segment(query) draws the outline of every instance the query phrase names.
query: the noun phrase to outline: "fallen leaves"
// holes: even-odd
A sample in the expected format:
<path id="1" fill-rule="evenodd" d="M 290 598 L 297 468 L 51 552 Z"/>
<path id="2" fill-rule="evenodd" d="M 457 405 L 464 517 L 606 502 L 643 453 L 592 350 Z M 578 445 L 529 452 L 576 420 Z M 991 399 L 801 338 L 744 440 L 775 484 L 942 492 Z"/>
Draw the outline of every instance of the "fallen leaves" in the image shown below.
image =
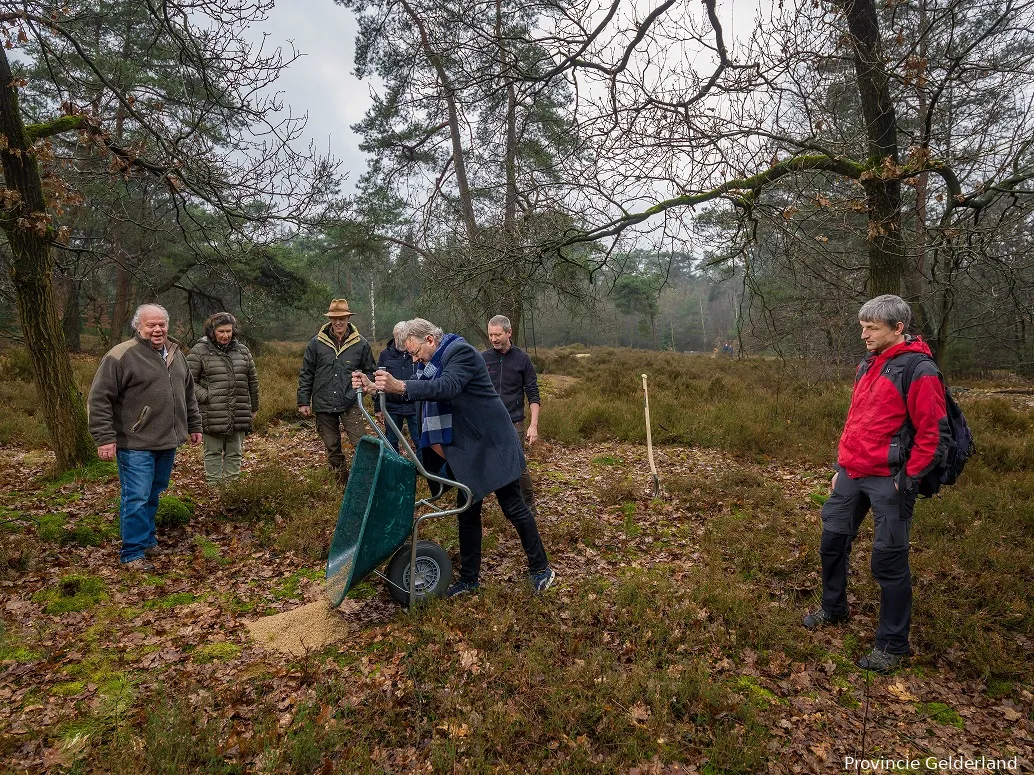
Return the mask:
<path id="1" fill-rule="evenodd" d="M 185 449 L 178 458 L 173 491 L 200 494 L 195 522 L 161 539 L 170 549 L 161 579 L 129 578 L 115 564 L 114 547 L 46 547 L 40 569 L 0 583 L 7 638 L 21 638 L 32 658 L 0 662 L 0 731 L 17 741 L 6 763 L 28 771 L 69 767 L 90 747 L 79 737 L 58 738 L 57 731 L 110 701 L 113 682 L 128 681 L 142 688 L 206 687 L 185 699 L 207 717 L 227 725 L 219 754 L 231 760 L 262 734 L 286 735 L 309 712 L 319 728 L 335 727 L 373 701 L 404 704 L 414 701 L 406 644 L 413 641 L 413 625 L 381 590 L 366 599 L 347 599 L 339 612 L 325 606 L 321 580 L 297 575 L 312 568 L 299 559 L 264 547 L 252 526 L 223 521 L 206 494 L 199 450 Z M 955 680 L 950 668 L 869 681 L 830 655 L 810 663 L 799 654 L 741 640 L 731 649 L 693 649 L 673 637 L 668 646 L 681 660 L 656 672 L 659 685 L 676 685 L 698 666 L 712 686 L 733 686 L 777 744 L 775 771 L 824 773 L 859 745 L 863 727 L 871 750 L 915 749 L 945 756 L 965 750 L 997 752 L 1003 740 L 1013 740 L 1028 757 L 1032 749 L 1029 693 L 1019 701 L 987 700 L 979 682 Z M 548 603 L 562 632 L 573 626 L 579 606 L 600 603 L 599 580 L 613 583 L 648 566 L 680 580 L 711 559 L 699 540 L 710 521 L 743 509 L 733 493 L 709 500 L 692 489 L 654 501 L 642 446 L 611 443 L 572 448 L 540 442 L 531 454 L 543 534 L 561 581 Z M 708 481 L 733 470 L 774 484 L 800 520 L 818 522 L 818 511 L 808 496 L 828 486 L 828 475 L 769 462 L 745 462 L 715 450 L 662 447 L 655 451 L 661 472 Z M 691 758 L 665 730 L 670 708 L 645 696 L 629 705 L 601 704 L 597 732 L 550 731 L 541 742 L 560 761 L 574 752 L 606 769 L 599 741 L 620 725 L 651 737 L 665 756 Z M 374 748 L 370 759 L 388 771 L 427 771 L 431 736 L 472 748 L 484 723 L 476 711 L 467 709 L 426 721 L 426 738 L 410 745 Z M 490 689 L 506 667 L 455 620 L 434 643 L 433 659 L 446 660 L 454 679 Z M 98 612 L 47 616 L 31 597 L 73 570 L 103 578 L 113 596 Z M 323 450 L 314 433 L 284 425 L 247 440 L 247 466 L 275 457 L 296 471 L 323 465 Z M 486 503 L 485 581 L 489 584 L 523 585 L 526 571 L 518 539 L 492 501 Z M 20 451 L 1 450 L 0 492 L 17 493 L 19 512 L 41 514 L 51 507 L 34 482 L 49 461 Z M 658 627 L 629 633 L 605 607 L 593 623 L 595 636 L 623 671 L 636 666 L 658 641 Z M 113 523 L 117 482 L 98 481 L 61 487 L 70 519 L 100 515 Z M 687 617 L 672 632 L 732 630 L 719 602 L 686 607 Z M 708 771 L 704 761 L 671 762 L 646 753 L 627 775 L 676 775 Z M 278 651 L 254 626 L 293 619 L 302 624 L 295 648 Z M 525 698 L 517 695 L 478 709 L 516 726 L 529 716 Z M 964 728 L 929 720 L 915 707 L 918 702 L 944 702 L 965 720 Z M 771 593 L 770 607 L 793 606 L 810 579 L 792 578 Z M 585 660 L 572 660 L 566 668 L 604 696 L 609 687 Z M 529 698 L 549 689 L 555 677 L 546 669 L 523 677 Z M 491 638 L 516 641 L 514 617 L 492 620 Z M 349 692 L 328 704 L 318 687 L 337 678 Z M 333 636 L 327 639 L 297 612 L 316 611 Z M 843 642 L 827 632 L 818 640 L 832 655 L 845 652 Z M 870 634 L 873 620 L 858 616 L 848 631 L 855 637 Z M 217 548 L 221 562 L 205 562 L 197 539 Z M 587 536 L 571 516 L 589 517 L 599 532 Z M 817 556 L 816 546 L 798 546 L 795 556 Z M 312 772 L 340 771 L 325 758 Z M 285 578 L 299 582 L 286 591 Z"/>
<path id="2" fill-rule="evenodd" d="M 469 728 L 466 723 L 451 722 L 437 726 L 438 731 L 443 731 L 450 739 L 457 739 L 466 737 L 471 733 Z"/>
<path id="3" fill-rule="evenodd" d="M 900 680 L 886 685 L 886 691 L 894 698 L 901 702 L 909 703 L 917 701 L 918 697 L 911 693 Z"/>
<path id="4" fill-rule="evenodd" d="M 652 714 L 649 708 L 641 701 L 636 703 L 629 709 L 628 714 L 634 723 L 642 723 L 648 721 Z"/>
<path id="5" fill-rule="evenodd" d="M 1008 721 L 1013 722 L 1018 721 L 1023 717 L 1023 713 L 1008 705 L 1000 705 L 993 709 L 998 712 Z"/>

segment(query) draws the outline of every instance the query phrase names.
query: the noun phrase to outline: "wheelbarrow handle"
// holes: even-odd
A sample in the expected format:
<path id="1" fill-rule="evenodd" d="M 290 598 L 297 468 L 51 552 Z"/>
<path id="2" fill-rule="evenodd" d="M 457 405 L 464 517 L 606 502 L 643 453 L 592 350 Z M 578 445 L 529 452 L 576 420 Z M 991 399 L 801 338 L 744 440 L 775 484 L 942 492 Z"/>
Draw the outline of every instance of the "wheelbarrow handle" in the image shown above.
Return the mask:
<path id="1" fill-rule="evenodd" d="M 429 472 L 424 466 L 419 456 L 413 449 L 399 428 L 392 419 L 386 407 L 386 393 L 382 390 L 378 395 L 381 413 L 385 423 L 392 431 L 403 446 L 420 474 L 429 480 L 435 481 L 445 486 L 455 488 L 465 495 L 464 506 L 451 509 L 442 510 L 432 516 L 442 516 L 462 512 L 473 502 L 472 491 L 463 483 Z M 368 412 L 363 403 L 363 394 L 361 390 L 357 390 L 357 402 L 368 423 L 374 428 L 378 435 L 385 443 L 389 443 L 387 437 L 373 417 Z M 423 502 L 429 505 L 435 498 Z"/>
<path id="2" fill-rule="evenodd" d="M 389 441 L 380 426 L 367 410 L 363 401 L 363 391 L 357 389 L 356 392 L 357 403 L 369 426 L 373 428 L 381 440 L 390 445 Z M 386 410 L 385 394 L 381 391 L 380 396 L 380 410 L 386 422 L 397 435 L 399 430 L 391 420 L 389 414 Z"/>

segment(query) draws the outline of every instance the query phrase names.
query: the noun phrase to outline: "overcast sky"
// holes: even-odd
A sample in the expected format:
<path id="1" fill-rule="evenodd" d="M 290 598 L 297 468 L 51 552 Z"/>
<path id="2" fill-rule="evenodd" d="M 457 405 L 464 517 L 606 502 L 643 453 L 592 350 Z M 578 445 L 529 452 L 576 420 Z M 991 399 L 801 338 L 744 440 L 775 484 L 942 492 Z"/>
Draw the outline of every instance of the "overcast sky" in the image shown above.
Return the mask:
<path id="1" fill-rule="evenodd" d="M 363 155 L 358 148 L 358 138 L 349 127 L 360 120 L 370 103 L 368 85 L 352 76 L 356 23 L 351 13 L 331 0 L 291 0 L 277 3 L 261 31 L 268 35 L 267 44 L 281 45 L 288 49 L 290 40 L 302 55 L 281 77 L 278 83 L 286 104 L 290 105 L 294 114 L 308 113 L 307 136 L 314 141 L 318 152 L 329 153 L 342 162 L 341 168 L 348 176 L 343 188 L 349 193 L 365 167 Z"/>
<path id="2" fill-rule="evenodd" d="M 329 153 L 341 162 L 341 171 L 347 175 L 343 188 L 345 193 L 351 193 L 365 166 L 365 158 L 358 148 L 359 140 L 349 127 L 361 119 L 370 104 L 370 84 L 359 81 L 352 75 L 357 25 L 351 12 L 329 0 L 279 0 L 270 12 L 268 21 L 255 35 L 268 34 L 267 45 L 289 47 L 290 41 L 302 56 L 284 72 L 279 81 L 284 100 L 295 114 L 308 113 L 306 136 L 315 143 L 317 152 Z M 725 0 L 718 5 L 728 42 L 745 25 L 747 30 L 760 8 L 770 8 L 770 0 Z"/>

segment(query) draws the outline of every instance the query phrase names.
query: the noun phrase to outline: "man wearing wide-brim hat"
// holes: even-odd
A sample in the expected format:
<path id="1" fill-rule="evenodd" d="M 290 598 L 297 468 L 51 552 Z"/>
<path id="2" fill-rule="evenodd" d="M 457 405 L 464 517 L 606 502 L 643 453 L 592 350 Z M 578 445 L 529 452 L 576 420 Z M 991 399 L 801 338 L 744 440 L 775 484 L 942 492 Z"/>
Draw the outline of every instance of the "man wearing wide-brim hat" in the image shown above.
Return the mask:
<path id="1" fill-rule="evenodd" d="M 366 431 L 363 415 L 358 407 L 351 377 L 353 370 L 371 374 L 377 369 L 369 343 L 350 321 L 352 315 L 346 299 L 333 299 L 325 316 L 328 320 L 306 346 L 300 373 L 297 400 L 299 413 L 306 417 L 315 414 L 317 431 L 327 451 L 328 462 L 342 488 L 347 482 L 349 467 L 342 448 L 341 433 L 342 426 L 353 448 Z"/>

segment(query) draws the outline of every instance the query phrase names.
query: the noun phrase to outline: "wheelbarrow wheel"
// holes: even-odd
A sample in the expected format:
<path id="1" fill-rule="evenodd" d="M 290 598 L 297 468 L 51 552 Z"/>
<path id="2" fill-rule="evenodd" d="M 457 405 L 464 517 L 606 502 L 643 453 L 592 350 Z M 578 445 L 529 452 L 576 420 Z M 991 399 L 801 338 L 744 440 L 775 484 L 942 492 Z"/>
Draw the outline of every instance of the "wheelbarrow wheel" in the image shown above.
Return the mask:
<path id="1" fill-rule="evenodd" d="M 449 587 L 452 574 L 452 563 L 446 551 L 439 545 L 432 541 L 420 540 L 417 544 L 416 564 L 417 574 L 415 589 L 417 602 L 433 597 L 442 596 Z M 399 605 L 408 606 L 409 600 L 411 545 L 407 543 L 393 555 L 388 567 L 388 588 L 391 596 Z"/>

